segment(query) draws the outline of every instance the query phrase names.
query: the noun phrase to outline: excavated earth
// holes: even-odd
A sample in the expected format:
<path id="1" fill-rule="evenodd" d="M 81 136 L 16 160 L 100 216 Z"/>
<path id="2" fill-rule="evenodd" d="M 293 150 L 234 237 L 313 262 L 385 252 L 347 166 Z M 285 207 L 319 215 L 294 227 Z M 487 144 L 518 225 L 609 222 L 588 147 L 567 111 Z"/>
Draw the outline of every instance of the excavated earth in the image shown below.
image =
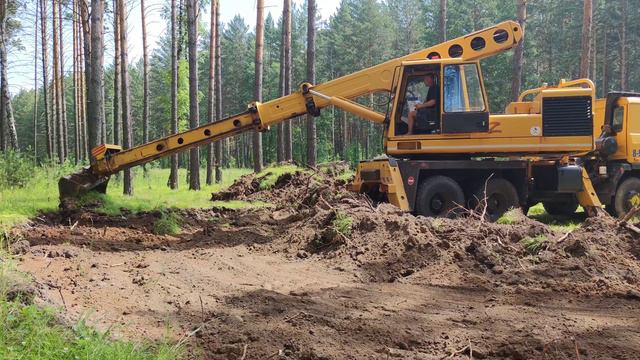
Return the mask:
<path id="1" fill-rule="evenodd" d="M 334 166 L 326 169 L 281 176 L 270 190 L 260 190 L 260 180 L 250 174 L 213 198 L 271 202 L 273 207 L 232 211 L 218 208 L 175 211 L 183 221 L 180 235 L 154 235 L 154 223 L 163 216 L 160 212 L 111 216 L 101 215 L 87 208 L 44 214 L 14 231 L 21 270 L 33 275 L 41 301 L 61 307 L 66 321 L 83 319 L 122 338 L 168 338 L 186 345 L 194 359 L 431 359 L 455 358 L 564 359 L 637 359 L 640 352 L 640 238 L 608 217 L 587 219 L 581 227 L 567 234 L 555 232 L 550 227 L 516 213 L 509 225 L 491 224 L 471 214 L 455 219 L 432 219 L 417 217 L 346 191 L 344 181 L 336 180 Z M 539 246 L 538 254 L 522 245 L 534 238 Z"/>

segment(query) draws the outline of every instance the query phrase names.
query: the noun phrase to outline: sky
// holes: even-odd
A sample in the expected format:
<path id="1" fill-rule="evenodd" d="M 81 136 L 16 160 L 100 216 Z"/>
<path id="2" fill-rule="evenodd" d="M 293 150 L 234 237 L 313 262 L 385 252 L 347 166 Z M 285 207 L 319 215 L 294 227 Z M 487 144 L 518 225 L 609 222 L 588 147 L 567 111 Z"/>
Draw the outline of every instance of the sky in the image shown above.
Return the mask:
<path id="1" fill-rule="evenodd" d="M 10 49 L 9 56 L 9 78 L 10 90 L 13 95 L 23 89 L 32 89 L 34 85 L 34 35 L 35 1 L 28 1 L 29 5 L 22 13 L 23 30 L 19 37 L 22 42 L 22 49 Z M 150 52 L 155 48 L 157 42 L 166 30 L 166 24 L 161 15 L 164 4 L 168 4 L 168 0 L 145 0 L 147 29 Z M 129 11 L 128 19 L 129 37 L 129 53 L 130 61 L 133 62 L 142 57 L 142 38 L 140 5 L 139 0 L 126 0 Z M 255 28 L 256 16 L 256 0 L 220 0 L 220 16 L 223 23 L 230 21 L 237 14 L 242 15 L 247 23 Z M 327 20 L 336 10 L 341 0 L 322 0 L 317 2 L 319 16 Z M 65 73 L 72 72 L 71 56 L 72 48 L 71 27 L 64 29 L 64 48 L 70 59 L 65 62 Z M 282 0 L 265 0 L 265 15 L 271 11 L 273 17 L 277 19 L 282 11 Z M 106 35 L 105 64 L 113 62 L 113 35 L 109 31 Z M 202 22 L 209 24 L 210 13 L 208 9 L 202 15 Z M 39 71 L 41 73 L 40 50 L 37 50 Z M 304 0 L 291 0 L 296 4 L 301 5 Z M 49 20 L 49 32 L 52 27 Z M 110 22 L 110 15 L 105 19 Z M 109 29 L 111 24 L 107 24 Z"/>

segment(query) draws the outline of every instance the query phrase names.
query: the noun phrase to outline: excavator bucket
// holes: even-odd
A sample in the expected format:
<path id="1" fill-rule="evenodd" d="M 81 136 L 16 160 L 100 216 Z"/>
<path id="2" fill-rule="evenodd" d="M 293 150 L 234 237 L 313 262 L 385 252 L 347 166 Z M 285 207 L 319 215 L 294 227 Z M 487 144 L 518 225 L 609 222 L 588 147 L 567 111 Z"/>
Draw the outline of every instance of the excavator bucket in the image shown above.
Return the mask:
<path id="1" fill-rule="evenodd" d="M 80 171 L 64 177 L 60 178 L 58 183 L 60 200 L 64 202 L 68 200 L 75 199 L 86 193 L 94 191 L 105 194 L 110 176 L 96 176 L 88 166 Z"/>

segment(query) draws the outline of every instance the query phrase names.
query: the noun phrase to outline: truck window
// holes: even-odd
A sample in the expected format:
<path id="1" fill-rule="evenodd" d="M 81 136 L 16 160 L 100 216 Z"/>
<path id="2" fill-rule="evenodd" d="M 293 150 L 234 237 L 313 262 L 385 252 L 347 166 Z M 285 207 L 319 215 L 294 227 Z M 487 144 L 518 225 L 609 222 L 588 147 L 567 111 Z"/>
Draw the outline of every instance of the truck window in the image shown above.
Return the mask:
<path id="1" fill-rule="evenodd" d="M 475 64 L 463 64 L 459 65 L 446 65 L 444 71 L 444 112 L 480 112 L 485 110 L 483 94 L 477 68 Z"/>
<path id="2" fill-rule="evenodd" d="M 617 132 L 623 131 L 622 130 L 623 126 L 624 112 L 624 107 L 616 107 L 614 110 L 612 122 L 612 129 Z"/>

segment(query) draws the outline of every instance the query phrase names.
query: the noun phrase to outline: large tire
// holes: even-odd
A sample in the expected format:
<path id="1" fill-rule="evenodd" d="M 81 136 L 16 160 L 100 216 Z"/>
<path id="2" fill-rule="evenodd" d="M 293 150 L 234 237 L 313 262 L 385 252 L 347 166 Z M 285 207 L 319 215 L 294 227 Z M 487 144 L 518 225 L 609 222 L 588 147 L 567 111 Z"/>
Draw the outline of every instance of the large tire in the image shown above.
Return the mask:
<path id="1" fill-rule="evenodd" d="M 556 216 L 570 216 L 574 215 L 579 205 L 576 199 L 571 200 L 551 202 L 543 202 L 543 206 L 545 210 L 549 215 Z"/>
<path id="2" fill-rule="evenodd" d="M 464 206 L 465 200 L 463 191 L 456 181 L 449 177 L 443 176 L 434 176 L 427 179 L 420 185 L 416 199 L 415 209 L 417 214 L 429 217 L 451 217 L 455 215 L 457 209 Z"/>
<path id="3" fill-rule="evenodd" d="M 491 178 L 486 183 L 477 187 L 472 196 L 472 207 L 484 213 L 486 205 L 486 218 L 490 221 L 495 222 L 506 212 L 512 208 L 520 207 L 519 197 L 515 188 L 510 181 L 502 178 Z"/>
<path id="4" fill-rule="evenodd" d="M 622 216 L 628 212 L 633 206 L 631 202 L 632 198 L 636 196 L 640 195 L 640 179 L 635 177 L 629 177 L 622 182 L 618 187 L 616 191 L 613 204 L 614 206 L 615 214 L 618 216 Z"/>

